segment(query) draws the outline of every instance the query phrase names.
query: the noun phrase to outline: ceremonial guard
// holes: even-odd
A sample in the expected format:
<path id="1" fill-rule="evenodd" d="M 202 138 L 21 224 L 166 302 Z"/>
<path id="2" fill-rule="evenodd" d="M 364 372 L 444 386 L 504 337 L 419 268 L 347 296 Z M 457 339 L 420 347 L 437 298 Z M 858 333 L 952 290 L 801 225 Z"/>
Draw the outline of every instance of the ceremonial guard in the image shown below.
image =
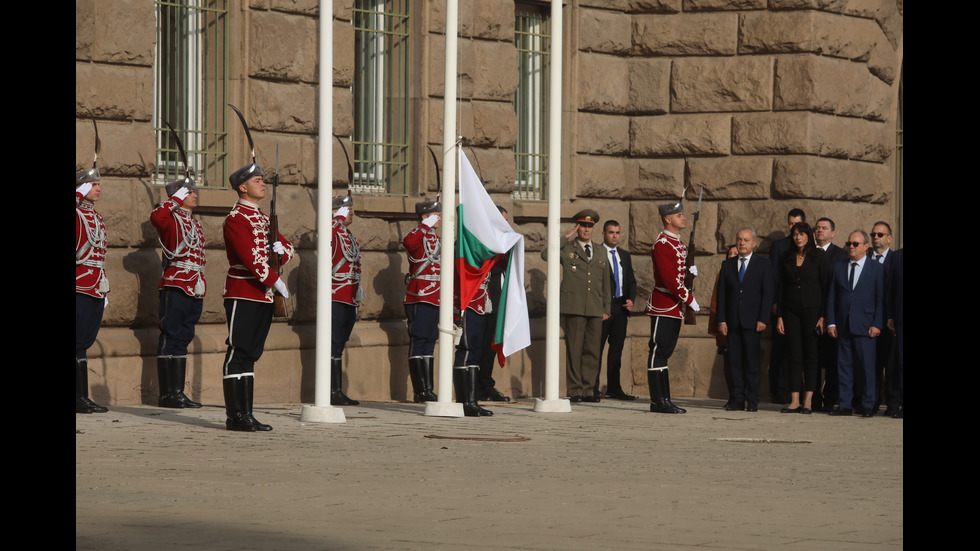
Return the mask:
<path id="1" fill-rule="evenodd" d="M 99 200 L 101 193 L 101 176 L 97 166 L 97 160 L 101 147 L 97 126 L 93 115 L 92 119 L 95 130 L 95 149 L 92 168 L 76 172 L 76 372 L 76 413 L 105 413 L 108 409 L 93 402 L 88 396 L 87 349 L 92 346 L 98 334 L 107 300 L 106 296 L 109 291 L 109 284 L 105 274 L 105 262 L 107 250 L 106 228 L 102 217 L 94 208 L 94 203 Z"/>
<path id="2" fill-rule="evenodd" d="M 332 326 L 331 367 L 331 405 L 351 406 L 358 405 L 359 401 L 349 398 L 342 390 L 343 373 L 342 368 L 342 353 L 354 326 L 358 306 L 365 296 L 360 284 L 361 276 L 361 256 L 358 241 L 348 229 L 354 218 L 354 204 L 351 195 L 333 197 L 332 206 Z"/>
<path id="3" fill-rule="evenodd" d="M 671 401 L 669 384 L 668 361 L 676 346 L 683 317 L 680 305 L 685 305 L 697 312 L 699 307 L 693 295 L 684 285 L 688 252 L 687 247 L 681 242 L 679 231 L 686 227 L 686 217 L 683 211 L 682 201 L 657 206 L 665 228 L 658 236 L 652 249 L 655 286 L 648 301 L 645 313 L 651 317 L 651 337 L 649 342 L 648 379 L 651 395 L 651 411 L 663 413 L 686 413 L 685 409 L 678 407 Z M 691 272 L 696 276 L 696 270 L 692 265 Z"/>
<path id="4" fill-rule="evenodd" d="M 441 240 L 435 229 L 440 226 L 442 204 L 438 200 L 416 203 L 416 213 L 421 223 L 405 236 L 402 243 L 408 254 L 410 272 L 407 276 L 407 286 L 404 304 L 408 320 L 409 344 L 409 370 L 414 392 L 414 402 L 419 403 L 438 400 L 437 395 L 433 391 L 433 365 L 435 344 L 438 337 L 438 329 L 441 262 Z"/>
<path id="5" fill-rule="evenodd" d="M 272 427 L 257 421 L 252 414 L 254 387 L 254 364 L 261 357 L 270 328 L 274 311 L 274 296 L 277 292 L 285 298 L 290 297 L 286 285 L 269 263 L 271 254 L 277 254 L 282 265 L 286 263 L 294 256 L 293 246 L 278 232 L 270 243 L 270 217 L 259 210 L 258 202 L 267 195 L 263 169 L 256 163 L 253 145 L 251 163 L 235 171 L 229 178 L 231 186 L 238 194 L 239 198 L 224 222 L 223 233 L 229 267 L 225 282 L 223 295 L 229 333 L 223 369 L 223 386 L 227 417 L 226 426 L 231 431 L 270 431 Z M 250 146 L 253 142 L 243 117 L 239 112 Z"/>
<path id="6" fill-rule="evenodd" d="M 101 193 L 100 174 L 96 166 L 90 169 L 76 172 L 76 366 L 76 413 L 105 413 L 108 409 L 93 402 L 88 396 L 87 350 L 95 342 L 101 323 L 109 287 L 105 272 L 105 261 L 107 249 L 106 228 L 102 217 L 94 208 L 94 202 L 98 201 Z"/>
<path id="7" fill-rule="evenodd" d="M 488 286 L 492 271 L 488 272 L 474 296 L 460 314 L 462 326 L 462 335 L 456 350 L 453 372 L 453 380 L 457 401 L 463 404 L 465 416 L 493 416 L 492 412 L 481 407 L 477 401 L 477 395 L 480 365 L 483 349 L 489 343 L 485 341 L 485 334 L 488 318 L 492 309 Z M 457 295 L 456 302 L 461 299 Z"/>
<path id="8" fill-rule="evenodd" d="M 183 392 L 186 377 L 187 349 L 195 334 L 195 327 L 202 314 L 206 283 L 204 275 L 205 258 L 203 229 L 200 222 L 192 216 L 192 210 L 198 206 L 198 195 L 196 186 L 188 171 L 184 177 L 169 183 L 165 187 L 168 199 L 154 209 L 150 217 L 152 225 L 156 228 L 163 251 L 163 273 L 159 286 L 159 314 L 161 331 L 158 346 L 157 368 L 160 390 L 158 403 L 160 407 L 179 408 L 200 408 L 201 404 L 190 399 Z M 185 172 L 187 168 L 186 156 L 179 139 L 173 134 L 184 162 Z"/>

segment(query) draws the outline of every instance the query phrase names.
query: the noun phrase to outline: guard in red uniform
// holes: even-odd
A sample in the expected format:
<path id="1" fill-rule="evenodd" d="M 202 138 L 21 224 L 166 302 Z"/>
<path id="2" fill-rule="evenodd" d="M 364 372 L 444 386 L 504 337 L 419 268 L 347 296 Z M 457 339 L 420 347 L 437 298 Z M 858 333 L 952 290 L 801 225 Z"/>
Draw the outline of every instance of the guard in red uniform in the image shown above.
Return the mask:
<path id="1" fill-rule="evenodd" d="M 440 226 L 442 204 L 438 200 L 416 203 L 416 211 L 421 223 L 405 236 L 402 243 L 408 254 L 410 272 L 407 277 L 407 286 L 404 304 L 408 321 L 408 330 L 410 339 L 409 356 L 409 370 L 414 392 L 414 402 L 418 403 L 438 400 L 437 395 L 433 391 L 433 355 L 438 334 L 441 252 L 441 240 L 435 229 Z"/>
<path id="2" fill-rule="evenodd" d="M 105 262 L 107 250 L 106 228 L 103 218 L 94 208 L 94 203 L 99 200 L 101 193 L 100 174 L 97 167 L 76 172 L 76 370 L 76 413 L 105 413 L 108 409 L 93 402 L 88 396 L 87 350 L 94 343 L 99 331 L 109 290 L 109 284 L 105 274 Z"/>
<path id="3" fill-rule="evenodd" d="M 649 342 L 648 379 L 651 395 L 651 411 L 663 413 L 686 413 L 685 409 L 679 407 L 671 402 L 668 369 L 668 361 L 676 346 L 683 318 L 682 303 L 698 312 L 699 307 L 693 295 L 684 285 L 688 252 L 686 247 L 680 240 L 679 231 L 686 227 L 686 217 L 683 211 L 682 201 L 675 203 L 659 205 L 658 210 L 663 220 L 665 229 L 658 236 L 652 250 L 655 286 L 648 301 L 645 313 L 651 317 L 651 337 Z M 697 271 L 692 265 L 691 270 L 695 276 Z"/>
<path id="4" fill-rule="evenodd" d="M 348 228 L 354 217 L 354 202 L 350 195 L 333 197 L 332 206 L 332 328 L 331 363 L 331 405 L 358 405 L 359 401 L 350 398 L 342 391 L 342 356 L 345 345 L 351 334 L 357 314 L 357 307 L 365 296 L 360 285 L 361 275 L 361 256 L 358 241 Z"/>
<path id="5" fill-rule="evenodd" d="M 258 202 L 266 196 L 266 186 L 262 169 L 254 162 L 234 172 L 229 178 L 232 187 L 239 195 L 239 199 L 225 220 L 223 232 L 229 266 L 223 294 L 229 332 L 228 345 L 223 371 L 223 385 L 227 416 L 226 426 L 229 430 L 244 431 L 269 431 L 273 427 L 257 422 L 252 413 L 254 386 L 254 364 L 262 355 L 273 317 L 273 296 L 276 291 L 287 299 L 289 295 L 285 282 L 269 266 L 270 245 L 269 240 L 270 217 L 259 210 Z M 273 254 L 280 254 L 281 264 L 288 262 L 294 254 L 292 245 L 280 234 L 272 244 Z"/>
<path id="6" fill-rule="evenodd" d="M 169 199 L 154 209 L 150 217 L 152 225 L 156 228 L 163 251 L 163 273 L 159 286 L 159 313 L 161 330 L 158 346 L 157 368 L 160 388 L 159 406 L 173 408 L 200 408 L 201 404 L 190 399 L 183 392 L 186 377 L 187 349 L 195 334 L 195 327 L 202 314 L 206 285 L 204 274 L 205 258 L 205 241 L 201 223 L 192 216 L 192 210 L 198 206 L 198 195 L 194 180 L 187 176 L 165 185 Z"/>
<path id="7" fill-rule="evenodd" d="M 486 328 L 490 312 L 492 308 L 488 288 L 491 273 L 488 272 L 475 295 L 460 315 L 462 326 L 462 333 L 460 341 L 456 348 L 453 371 L 453 378 L 457 401 L 463 404 L 465 416 L 493 416 L 492 412 L 481 407 L 477 401 L 477 395 L 480 365 L 483 349 L 490 343 L 485 342 Z M 459 297 L 456 295 L 457 309 L 459 308 Z"/>

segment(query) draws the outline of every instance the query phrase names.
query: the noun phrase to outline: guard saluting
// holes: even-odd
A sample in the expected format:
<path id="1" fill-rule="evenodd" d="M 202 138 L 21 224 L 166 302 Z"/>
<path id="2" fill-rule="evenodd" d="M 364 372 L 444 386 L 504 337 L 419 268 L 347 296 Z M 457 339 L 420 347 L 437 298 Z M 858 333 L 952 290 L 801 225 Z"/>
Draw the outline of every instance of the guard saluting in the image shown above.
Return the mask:
<path id="1" fill-rule="evenodd" d="M 416 213 L 421 223 L 405 236 L 402 243 L 407 250 L 410 270 L 404 302 L 407 317 L 410 341 L 409 352 L 409 370 L 414 392 L 413 400 L 417 403 L 438 400 L 437 395 L 433 391 L 433 356 L 438 330 L 441 259 L 441 240 L 435 229 L 440 225 L 442 205 L 438 200 L 416 203 Z"/>
<path id="2" fill-rule="evenodd" d="M 358 405 L 359 401 L 350 398 L 342 391 L 342 356 L 345 345 L 351 334 L 356 318 L 357 308 L 365 295 L 360 285 L 361 275 L 361 255 L 357 238 L 347 229 L 354 219 L 354 204 L 352 196 L 348 195 L 334 197 L 332 203 L 332 333 L 331 356 L 331 405 L 352 406 Z"/>
<path id="3" fill-rule="evenodd" d="M 156 228 L 163 251 L 163 273 L 159 286 L 160 302 L 159 306 L 160 332 L 158 347 L 157 367 L 160 390 L 158 406 L 173 408 L 200 408 L 201 404 L 190 399 L 183 392 L 186 374 L 187 349 L 195 334 L 195 327 L 202 314 L 206 283 L 204 275 L 205 258 L 203 229 L 200 222 L 192 216 L 192 210 L 198 206 L 198 195 L 196 185 L 189 172 L 186 155 L 179 139 L 171 127 L 171 133 L 176 141 L 185 169 L 184 177 L 169 183 L 165 187 L 168 199 L 154 209 L 150 217 L 152 225 Z"/>
<path id="4" fill-rule="evenodd" d="M 108 409 L 93 402 L 88 396 L 87 348 L 91 347 L 98 335 L 109 290 L 109 285 L 105 273 L 105 262 L 107 250 L 107 236 L 103 218 L 94 208 L 94 203 L 99 200 L 101 193 L 101 176 L 97 166 L 97 158 L 101 148 L 97 127 L 93 116 L 95 128 L 95 154 L 92 168 L 76 172 L 76 366 L 76 413 L 105 413 Z"/>

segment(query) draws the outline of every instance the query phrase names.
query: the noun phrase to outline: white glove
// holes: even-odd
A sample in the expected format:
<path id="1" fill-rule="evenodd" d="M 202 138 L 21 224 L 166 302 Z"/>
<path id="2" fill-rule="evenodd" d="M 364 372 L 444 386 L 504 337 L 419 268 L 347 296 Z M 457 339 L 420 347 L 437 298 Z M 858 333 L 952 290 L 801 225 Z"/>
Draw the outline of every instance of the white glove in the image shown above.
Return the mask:
<path id="1" fill-rule="evenodd" d="M 689 308 L 693 309 L 696 313 L 700 311 L 700 307 L 696 300 L 697 299 L 692 298 L 692 302 L 689 306 Z"/>
<path id="2" fill-rule="evenodd" d="M 282 278 L 278 279 L 274 285 L 275 290 L 279 292 L 284 298 L 289 298 L 289 293 L 286 285 Z"/>
<path id="3" fill-rule="evenodd" d="M 282 255 L 285 254 L 285 249 L 281 242 L 282 241 L 277 241 L 273 243 L 272 247 L 274 251 L 278 254 Z"/>
<path id="4" fill-rule="evenodd" d="M 690 265 L 689 271 L 694 277 L 698 276 L 698 274 L 697 267 L 693 265 L 691 267 Z"/>
<path id="5" fill-rule="evenodd" d="M 107 308 L 108 304 L 109 304 L 108 297 L 104 297 L 104 309 Z"/>
<path id="6" fill-rule="evenodd" d="M 76 193 L 78 193 L 84 198 L 90 192 L 93 187 L 93 183 L 85 183 L 76 188 Z"/>
<path id="7" fill-rule="evenodd" d="M 337 217 L 343 218 L 345 221 L 350 211 L 349 207 L 344 206 L 337 210 L 337 211 L 334 215 L 335 219 Z"/>
<path id="8" fill-rule="evenodd" d="M 431 228 L 438 222 L 439 218 L 439 214 L 432 214 L 422 220 L 422 223 Z"/>
<path id="9" fill-rule="evenodd" d="M 173 194 L 172 198 L 176 198 L 182 201 L 189 195 L 190 191 L 186 186 L 183 186 Z"/>

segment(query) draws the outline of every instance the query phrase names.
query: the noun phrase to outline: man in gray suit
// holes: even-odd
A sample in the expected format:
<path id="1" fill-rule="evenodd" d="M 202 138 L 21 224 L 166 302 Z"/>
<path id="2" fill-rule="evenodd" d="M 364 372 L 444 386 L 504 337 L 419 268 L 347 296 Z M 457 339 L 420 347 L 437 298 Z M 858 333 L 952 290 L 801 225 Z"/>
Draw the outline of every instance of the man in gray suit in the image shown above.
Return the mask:
<path id="1" fill-rule="evenodd" d="M 610 268 L 607 254 L 601 243 L 592 242 L 593 227 L 599 220 L 599 216 L 593 209 L 585 209 L 575 215 L 576 226 L 565 235 L 566 241 L 561 248 L 562 276 L 560 310 L 566 343 L 566 364 L 567 392 L 572 402 L 600 402 L 599 396 L 595 396 L 592 388 L 598 373 L 601 340 L 602 322 L 610 317 L 612 296 Z"/>

